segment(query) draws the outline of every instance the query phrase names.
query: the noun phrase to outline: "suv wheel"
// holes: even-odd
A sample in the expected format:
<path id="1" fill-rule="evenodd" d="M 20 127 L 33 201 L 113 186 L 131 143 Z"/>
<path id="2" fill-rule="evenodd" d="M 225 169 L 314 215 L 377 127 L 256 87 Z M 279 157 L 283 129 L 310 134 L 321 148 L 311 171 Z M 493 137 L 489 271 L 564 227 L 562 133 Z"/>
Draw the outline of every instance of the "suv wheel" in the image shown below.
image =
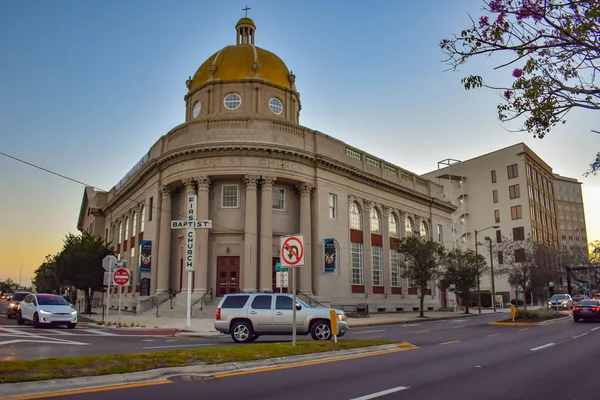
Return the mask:
<path id="1" fill-rule="evenodd" d="M 235 322 L 231 330 L 231 336 L 234 341 L 238 343 L 246 343 L 252 340 L 253 336 L 253 331 L 252 327 L 250 323 L 245 321 L 241 321 L 239 322 Z"/>
<path id="2" fill-rule="evenodd" d="M 314 340 L 330 340 L 332 336 L 331 332 L 330 323 L 327 321 L 318 321 L 313 323 L 311 329 L 311 335 Z"/>

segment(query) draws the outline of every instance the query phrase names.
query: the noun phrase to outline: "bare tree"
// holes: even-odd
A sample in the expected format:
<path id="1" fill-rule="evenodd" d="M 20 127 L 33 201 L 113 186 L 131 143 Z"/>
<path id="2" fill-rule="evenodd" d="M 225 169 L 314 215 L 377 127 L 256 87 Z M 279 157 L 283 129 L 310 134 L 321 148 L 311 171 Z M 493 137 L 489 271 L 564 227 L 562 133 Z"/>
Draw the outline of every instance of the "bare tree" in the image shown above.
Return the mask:
<path id="1" fill-rule="evenodd" d="M 508 283 L 523 294 L 531 287 L 532 275 L 534 269 L 536 265 L 535 260 L 535 244 L 529 236 L 524 240 L 514 240 L 504 237 L 501 243 L 497 243 L 496 247 L 502 254 L 503 263 L 498 266 L 497 270 L 499 274 L 506 276 Z M 515 299 L 515 305 L 519 305 L 517 299 Z M 523 301 L 526 309 L 527 302 Z"/>

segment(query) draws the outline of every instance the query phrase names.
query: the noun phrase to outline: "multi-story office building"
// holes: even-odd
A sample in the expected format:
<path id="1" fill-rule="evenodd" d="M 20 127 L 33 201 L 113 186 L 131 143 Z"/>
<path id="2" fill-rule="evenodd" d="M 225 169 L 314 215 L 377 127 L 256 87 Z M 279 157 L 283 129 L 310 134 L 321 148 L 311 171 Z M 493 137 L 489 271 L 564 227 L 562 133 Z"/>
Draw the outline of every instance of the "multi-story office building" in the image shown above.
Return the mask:
<path id="1" fill-rule="evenodd" d="M 494 246 L 505 238 L 513 240 L 523 240 L 529 236 L 535 241 L 558 247 L 559 240 L 554 193 L 554 177 L 552 168 L 522 142 L 514 145 L 464 161 L 449 159 L 439 162 L 438 169 L 422 176 L 443 185 L 447 199 L 458 207 L 453 215 L 453 247 L 475 249 L 476 237 L 479 244 L 477 250 L 490 262 L 490 254 L 493 254 L 493 265 L 503 264 L 503 254 Z M 515 294 L 514 289 L 510 287 L 505 277 L 495 274 L 495 290 L 498 303 L 507 303 Z M 489 268 L 481 277 L 482 304 L 491 305 L 492 297 L 491 272 Z"/>
<path id="2" fill-rule="evenodd" d="M 560 247 L 564 250 L 581 256 L 579 261 L 584 261 L 588 259 L 587 234 L 584 207 L 582 196 L 581 183 L 576 179 L 554 174 L 556 194 L 557 213 L 560 233 L 559 240 Z"/>

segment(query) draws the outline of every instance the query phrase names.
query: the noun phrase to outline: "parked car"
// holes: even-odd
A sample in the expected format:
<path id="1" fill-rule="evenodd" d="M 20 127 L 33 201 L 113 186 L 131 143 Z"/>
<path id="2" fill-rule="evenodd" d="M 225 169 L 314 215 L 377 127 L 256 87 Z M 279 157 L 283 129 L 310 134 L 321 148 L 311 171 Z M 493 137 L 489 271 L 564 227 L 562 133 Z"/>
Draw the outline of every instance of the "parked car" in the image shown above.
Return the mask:
<path id="1" fill-rule="evenodd" d="M 554 308 L 560 308 L 571 309 L 573 306 L 573 301 L 570 295 L 568 294 L 554 294 L 550 299 L 548 303 L 549 307 Z"/>
<path id="2" fill-rule="evenodd" d="M 54 325 L 65 325 L 70 329 L 76 328 L 77 319 L 77 312 L 70 303 L 67 302 L 62 296 L 53 294 L 37 294 L 29 293 L 19 305 L 20 312 L 17 315 L 17 324 L 23 324 L 28 321 L 32 322 L 36 328 L 47 324 Z"/>
<path id="3" fill-rule="evenodd" d="M 7 318 L 10 319 L 14 316 L 18 316 L 19 303 L 30 293 L 28 292 L 15 292 L 10 299 L 7 308 Z"/>
<path id="4" fill-rule="evenodd" d="M 281 293 L 237 293 L 226 295 L 222 298 L 217 307 L 214 325 L 216 330 L 226 334 L 230 334 L 233 340 L 238 343 L 244 343 L 254 341 L 261 335 L 291 335 L 293 328 L 293 298 L 291 294 Z M 330 308 L 320 307 L 311 307 L 297 298 L 296 309 L 296 329 L 298 335 L 311 335 L 314 340 L 329 340 L 332 336 L 330 321 Z M 348 329 L 345 312 L 336 309 L 338 333 L 338 337 L 344 335 Z"/>
<path id="5" fill-rule="evenodd" d="M 596 320 L 600 319 L 600 300 L 585 300 L 580 302 L 575 306 L 573 308 L 573 316 L 574 322 L 578 322 L 581 320 L 597 319 Z"/>

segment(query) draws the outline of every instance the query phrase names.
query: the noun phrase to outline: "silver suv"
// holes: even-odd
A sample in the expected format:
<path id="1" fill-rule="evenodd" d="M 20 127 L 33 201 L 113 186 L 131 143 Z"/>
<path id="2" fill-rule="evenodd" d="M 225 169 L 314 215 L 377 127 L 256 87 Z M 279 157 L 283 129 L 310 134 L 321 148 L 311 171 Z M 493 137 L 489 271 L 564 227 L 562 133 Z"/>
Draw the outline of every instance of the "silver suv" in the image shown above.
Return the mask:
<path id="1" fill-rule="evenodd" d="M 255 341 L 260 335 L 285 335 L 292 334 L 293 324 L 293 298 L 291 294 L 281 293 L 237 293 L 224 296 L 218 304 L 216 312 L 216 319 L 214 325 L 216 330 L 226 334 L 231 334 L 232 339 L 238 343 L 245 343 Z M 296 309 L 296 330 L 298 335 L 311 335 L 314 340 L 329 340 L 332 336 L 330 321 L 330 308 L 320 307 L 311 307 L 297 298 Z M 336 309 L 338 332 L 338 337 L 343 336 L 348 329 L 345 312 Z"/>

